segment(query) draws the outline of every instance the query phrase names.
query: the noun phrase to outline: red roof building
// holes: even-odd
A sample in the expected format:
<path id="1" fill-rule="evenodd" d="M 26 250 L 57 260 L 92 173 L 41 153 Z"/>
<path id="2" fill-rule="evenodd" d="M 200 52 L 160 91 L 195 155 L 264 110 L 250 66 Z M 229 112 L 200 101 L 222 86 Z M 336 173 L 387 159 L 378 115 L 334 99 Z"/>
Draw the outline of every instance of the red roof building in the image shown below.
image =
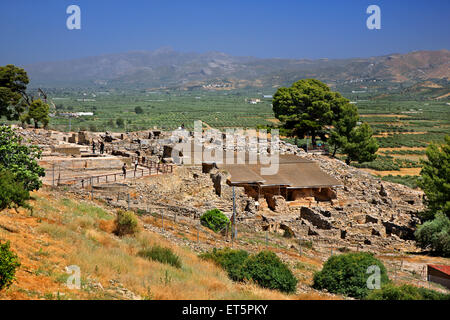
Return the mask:
<path id="1" fill-rule="evenodd" d="M 427 264 L 428 281 L 430 281 L 438 283 L 449 289 L 450 289 L 450 266 L 442 265 L 429 264 L 428 266 Z"/>

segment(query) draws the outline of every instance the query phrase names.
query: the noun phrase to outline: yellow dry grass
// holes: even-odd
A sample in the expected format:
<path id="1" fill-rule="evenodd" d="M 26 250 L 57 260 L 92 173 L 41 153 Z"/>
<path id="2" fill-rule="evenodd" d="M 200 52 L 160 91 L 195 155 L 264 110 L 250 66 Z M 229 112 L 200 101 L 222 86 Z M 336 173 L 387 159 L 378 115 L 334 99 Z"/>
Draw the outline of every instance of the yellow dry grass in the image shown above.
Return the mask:
<path id="1" fill-rule="evenodd" d="M 251 283 L 236 283 L 230 280 L 222 269 L 212 263 L 201 259 L 187 248 L 177 246 L 169 242 L 158 234 L 143 230 L 135 236 L 120 238 L 112 234 L 114 214 L 92 202 L 75 200 L 67 196 L 64 200 L 45 189 L 33 194 L 36 200 L 30 202 L 34 209 L 34 214 L 22 209 L 17 213 L 11 210 L 0 211 L 0 225 L 7 225 L 14 233 L 0 227 L 0 241 L 10 240 L 14 251 L 18 253 L 22 266 L 17 273 L 17 281 L 6 291 L 0 292 L 0 299 L 53 299 L 57 298 L 84 299 L 120 299 L 124 296 L 110 294 L 110 280 L 115 280 L 134 293 L 148 299 L 308 299 L 316 296 L 294 295 L 287 295 L 280 292 L 261 288 Z M 137 255 L 140 250 L 154 245 L 158 245 L 171 248 L 182 260 L 182 269 L 165 264 L 145 259 Z M 76 265 L 80 267 L 83 286 L 83 290 L 69 290 L 65 283 L 67 276 L 65 266 Z M 90 283 L 100 283 L 104 290 L 85 285 Z M 209 235 L 206 231 L 201 233 L 205 241 Z M 187 235 L 190 239 L 196 237 L 195 233 Z M 166 227 L 171 227 L 172 223 L 168 221 Z"/>

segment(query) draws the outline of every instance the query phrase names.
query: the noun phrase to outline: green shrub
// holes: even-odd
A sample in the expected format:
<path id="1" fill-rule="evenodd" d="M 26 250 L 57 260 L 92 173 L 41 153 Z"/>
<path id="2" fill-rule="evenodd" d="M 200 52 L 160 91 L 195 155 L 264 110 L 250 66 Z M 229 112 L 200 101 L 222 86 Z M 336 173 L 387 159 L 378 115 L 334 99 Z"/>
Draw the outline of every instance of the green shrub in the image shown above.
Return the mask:
<path id="1" fill-rule="evenodd" d="M 17 207 L 28 207 L 26 201 L 30 199 L 29 191 L 24 188 L 22 183 L 17 182 L 14 174 L 9 171 L 0 169 L 0 210 L 12 207 L 12 206 Z"/>
<path id="2" fill-rule="evenodd" d="M 37 146 L 31 145 L 29 146 L 23 142 L 21 137 L 12 129 L 6 126 L 0 126 L 0 166 L 14 174 L 16 178 L 16 180 L 23 184 L 24 188 L 29 191 L 38 190 L 42 185 L 41 177 L 45 176 L 45 169 L 39 166 L 38 161 L 41 156 L 41 149 Z"/>
<path id="3" fill-rule="evenodd" d="M 342 294 L 357 298 L 364 298 L 369 292 L 367 285 L 367 279 L 371 274 L 367 272 L 369 266 L 376 265 L 380 268 L 381 285 L 388 283 L 389 281 L 386 270 L 383 264 L 371 254 L 362 252 L 358 253 L 350 253 L 332 256 L 326 261 L 321 271 L 315 273 L 313 287 L 320 290 L 326 289 L 330 292 L 338 294 Z"/>
<path id="4" fill-rule="evenodd" d="M 138 232 L 138 220 L 134 213 L 133 212 L 118 210 L 117 215 L 115 222 L 115 228 L 114 233 L 119 236 L 130 235 L 134 234 Z"/>
<path id="5" fill-rule="evenodd" d="M 201 216 L 200 220 L 202 225 L 207 227 L 215 232 L 221 231 L 223 229 L 230 223 L 230 221 L 221 211 L 217 209 L 213 209 L 208 211 Z"/>
<path id="6" fill-rule="evenodd" d="M 9 241 L 3 244 L 0 241 L 0 291 L 4 289 L 9 287 L 15 279 L 16 268 L 20 267 L 20 263 L 16 254 L 10 250 L 10 245 Z"/>
<path id="7" fill-rule="evenodd" d="M 409 285 L 396 286 L 392 284 L 387 284 L 378 290 L 374 290 L 365 298 L 368 300 L 450 300 L 450 294 L 440 293 L 440 292 L 424 288 L 417 287 Z"/>
<path id="8" fill-rule="evenodd" d="M 138 106 L 136 106 L 134 110 L 136 114 L 142 114 L 144 111 L 142 107 Z"/>
<path id="9" fill-rule="evenodd" d="M 234 250 L 227 248 L 218 250 L 214 248 L 212 252 L 200 255 L 201 258 L 211 260 L 223 268 L 227 273 L 231 280 L 238 281 L 251 280 L 263 287 L 278 290 L 289 293 L 295 292 L 297 283 L 297 279 L 293 275 L 289 269 L 273 252 L 267 251 L 263 251 L 255 255 L 249 255 L 245 250 Z"/>
<path id="10" fill-rule="evenodd" d="M 298 281 L 289 269 L 286 264 L 281 261 L 276 255 L 276 254 L 270 251 L 262 251 L 256 255 L 252 255 L 247 259 L 242 267 L 242 273 L 246 279 L 255 281 L 259 285 L 266 288 L 279 290 L 283 292 L 290 293 L 295 292 Z"/>
<path id="11" fill-rule="evenodd" d="M 421 248 L 425 249 L 429 248 L 434 252 L 439 254 L 443 256 L 450 256 L 450 219 L 441 213 L 437 213 L 433 221 L 427 221 L 416 230 L 415 235 L 417 243 Z"/>
<path id="12" fill-rule="evenodd" d="M 229 278 L 235 281 L 243 281 L 244 277 L 242 274 L 241 269 L 244 263 L 247 259 L 249 255 L 246 251 L 242 250 L 234 250 L 227 248 L 219 250 L 214 248 L 212 252 L 200 255 L 201 258 L 207 259 L 213 261 L 224 269 L 228 274 Z"/>
<path id="13" fill-rule="evenodd" d="M 144 249 L 139 252 L 138 251 L 138 255 L 142 257 L 147 259 L 152 260 L 171 265 L 177 268 L 181 268 L 181 262 L 179 257 L 169 248 L 164 248 L 160 246 L 154 246 L 149 249 Z"/>

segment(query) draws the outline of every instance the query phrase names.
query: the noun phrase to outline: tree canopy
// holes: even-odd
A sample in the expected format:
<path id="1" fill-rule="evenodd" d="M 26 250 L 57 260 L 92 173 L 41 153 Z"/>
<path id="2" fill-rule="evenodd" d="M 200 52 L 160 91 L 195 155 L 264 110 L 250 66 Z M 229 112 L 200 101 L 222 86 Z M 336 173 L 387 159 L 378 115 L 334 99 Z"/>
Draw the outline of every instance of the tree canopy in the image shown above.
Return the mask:
<path id="1" fill-rule="evenodd" d="M 24 69 L 12 65 L 0 66 L 0 118 L 4 116 L 9 120 L 18 120 L 20 115 L 25 109 L 27 104 L 29 104 L 28 98 L 25 92 L 29 81 L 27 74 Z"/>
<path id="2" fill-rule="evenodd" d="M 0 169 L 9 171 L 16 176 L 16 181 L 22 184 L 26 190 L 30 191 L 39 189 L 42 185 L 40 178 L 45 175 L 44 169 L 40 167 L 37 161 L 41 155 L 41 150 L 36 146 L 29 146 L 22 144 L 22 140 L 9 126 L 0 126 Z"/>
<path id="3" fill-rule="evenodd" d="M 363 123 L 362 125 L 352 128 L 347 136 L 341 136 L 344 142 L 341 148 L 343 153 L 347 155 L 346 163 L 349 164 L 353 161 L 357 161 L 360 163 L 365 162 L 369 162 L 375 160 L 377 156 L 376 153 L 379 147 L 376 139 L 372 137 L 373 133 L 372 129 L 367 123 Z"/>
<path id="4" fill-rule="evenodd" d="M 446 136 L 444 144 L 440 146 L 434 143 L 429 144 L 426 153 L 427 159 L 422 161 L 423 166 L 421 172 L 421 177 L 418 182 L 418 184 L 426 194 L 425 201 L 427 205 L 427 209 L 422 213 L 421 217 L 425 222 L 416 230 L 415 235 L 418 245 L 422 248 L 429 249 L 438 254 L 445 256 L 450 256 L 450 136 Z"/>
<path id="5" fill-rule="evenodd" d="M 351 104 L 349 100 L 343 97 L 340 93 L 331 91 L 327 85 L 316 79 L 304 79 L 296 82 L 289 88 L 279 88 L 273 97 L 273 108 L 276 118 L 282 121 L 284 127 L 291 131 L 293 135 L 303 138 L 310 133 L 314 147 L 318 135 L 323 140 L 327 140 L 334 147 L 333 157 L 338 150 L 347 155 L 347 163 L 354 161 L 362 162 L 375 160 L 378 144 L 372 136 L 373 132 L 368 124 L 359 125 L 359 114 L 356 106 Z"/>
<path id="6" fill-rule="evenodd" d="M 39 99 L 33 101 L 30 106 L 28 112 L 21 117 L 22 121 L 29 123 L 32 119 L 34 122 L 35 128 L 38 128 L 40 122 L 46 127 L 50 120 L 49 115 L 49 109 L 50 109 L 48 104 L 43 102 Z"/>
<path id="7" fill-rule="evenodd" d="M 426 150 L 427 159 L 422 161 L 423 166 L 420 175 L 419 185 L 425 193 L 427 206 L 429 211 L 428 218 L 433 219 L 436 213 L 440 212 L 450 218 L 450 136 L 446 136 L 444 144 L 440 146 L 434 143 L 431 143 Z"/>
<path id="8" fill-rule="evenodd" d="M 273 98 L 273 108 L 276 118 L 283 122 L 286 128 L 291 129 L 296 136 L 302 137 L 311 133 L 313 145 L 316 145 L 316 136 L 324 134 L 323 130 L 326 125 L 331 125 L 334 118 L 335 114 L 339 114 L 341 110 L 349 101 L 343 97 L 337 92 L 332 92 L 327 85 L 316 79 L 304 79 L 296 82 L 289 88 L 282 87 L 278 89 Z"/>

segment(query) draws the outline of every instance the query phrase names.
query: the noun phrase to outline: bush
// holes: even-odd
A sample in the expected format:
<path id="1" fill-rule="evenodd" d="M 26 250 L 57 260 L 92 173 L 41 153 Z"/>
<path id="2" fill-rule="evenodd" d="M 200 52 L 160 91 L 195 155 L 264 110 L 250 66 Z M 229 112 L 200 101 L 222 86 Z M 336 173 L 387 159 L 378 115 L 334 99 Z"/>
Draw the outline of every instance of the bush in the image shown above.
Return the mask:
<path id="1" fill-rule="evenodd" d="M 20 267 L 20 263 L 16 254 L 10 250 L 10 245 L 9 241 L 3 244 L 0 241 L 0 291 L 6 288 L 9 288 L 12 283 L 15 279 L 16 268 Z"/>
<path id="2" fill-rule="evenodd" d="M 130 234 L 134 234 L 138 232 L 138 220 L 136 216 L 135 216 L 133 212 L 125 211 L 120 210 L 119 212 L 118 210 L 117 216 L 115 222 L 115 229 L 114 233 L 119 236 L 122 236 Z"/>
<path id="3" fill-rule="evenodd" d="M 450 219 L 441 213 L 437 213 L 433 221 L 427 221 L 416 230 L 415 235 L 417 243 L 421 248 L 425 249 L 429 248 L 434 252 L 441 255 L 446 257 L 450 256 Z"/>
<path id="4" fill-rule="evenodd" d="M 369 289 L 367 287 L 367 279 L 371 274 L 366 272 L 369 266 L 376 265 L 380 268 L 381 285 L 388 283 L 389 281 L 386 270 L 383 264 L 371 254 L 362 252 L 358 253 L 352 253 L 337 255 L 330 257 L 325 263 L 322 270 L 318 272 L 314 275 L 314 279 L 313 288 L 321 290 L 326 289 L 330 292 L 338 294 L 342 294 L 358 298 L 364 298 L 369 293 Z"/>
<path id="5" fill-rule="evenodd" d="M 144 111 L 142 107 L 138 106 L 136 106 L 134 110 L 136 114 L 142 114 Z"/>
<path id="6" fill-rule="evenodd" d="M 290 293 L 296 292 L 297 280 L 287 266 L 276 255 L 276 254 L 270 251 L 263 251 L 255 255 L 251 256 L 247 259 L 242 267 L 242 273 L 246 279 L 253 280 L 259 285 L 266 288 L 279 290 L 283 292 Z"/>
<path id="7" fill-rule="evenodd" d="M 202 225 L 207 227 L 215 232 L 221 231 L 223 229 L 230 223 L 230 221 L 221 211 L 217 209 L 207 211 L 205 214 L 203 214 L 200 219 Z"/>
<path id="8" fill-rule="evenodd" d="M 162 263 L 171 265 L 177 268 L 181 268 L 181 262 L 179 257 L 169 248 L 164 248 L 160 246 L 153 246 L 152 248 L 148 249 L 144 249 L 139 252 L 138 255 L 144 258 L 151 260 L 157 261 Z"/>
<path id="9" fill-rule="evenodd" d="M 374 290 L 365 298 L 368 300 L 450 300 L 450 294 L 441 293 L 436 291 L 424 288 L 417 287 L 409 285 L 396 286 L 392 284 L 387 284 L 378 290 Z"/>
<path id="10" fill-rule="evenodd" d="M 117 127 L 121 128 L 124 127 L 125 123 L 125 122 L 122 118 L 118 118 L 117 117 L 116 122 Z"/>
<path id="11" fill-rule="evenodd" d="M 38 190 L 42 185 L 41 177 L 45 176 L 45 170 L 39 166 L 38 161 L 41 156 L 41 149 L 37 146 L 31 145 L 29 146 L 24 143 L 22 138 L 13 130 L 9 127 L 5 126 L 0 126 L 0 167 L 9 171 L 15 175 L 15 180 L 23 184 L 24 188 L 29 191 Z"/>
<path id="12" fill-rule="evenodd" d="M 237 281 L 251 280 L 257 283 L 259 286 L 271 289 L 276 289 L 288 293 L 295 292 L 297 283 L 297 279 L 293 275 L 289 269 L 273 252 L 267 251 L 263 251 L 255 255 L 249 255 L 245 250 L 234 250 L 226 248 L 219 250 L 213 249 L 212 253 L 206 253 L 199 256 L 203 258 L 212 260 L 224 269 L 232 280 Z"/>
<path id="13" fill-rule="evenodd" d="M 15 175 L 8 171 L 0 169 L 0 210 L 10 208 L 13 204 L 16 208 L 21 206 L 28 207 L 25 201 L 30 199 L 29 191 L 24 188 L 22 183 L 18 183 L 15 179 L 16 179 Z"/>
<path id="14" fill-rule="evenodd" d="M 210 253 L 205 253 L 199 256 L 202 258 L 208 259 L 213 261 L 224 269 L 228 274 L 229 278 L 235 281 L 243 281 L 244 277 L 241 271 L 242 266 L 247 259 L 249 255 L 246 251 L 242 250 L 234 250 L 227 248 L 220 250 L 215 249 Z"/>

